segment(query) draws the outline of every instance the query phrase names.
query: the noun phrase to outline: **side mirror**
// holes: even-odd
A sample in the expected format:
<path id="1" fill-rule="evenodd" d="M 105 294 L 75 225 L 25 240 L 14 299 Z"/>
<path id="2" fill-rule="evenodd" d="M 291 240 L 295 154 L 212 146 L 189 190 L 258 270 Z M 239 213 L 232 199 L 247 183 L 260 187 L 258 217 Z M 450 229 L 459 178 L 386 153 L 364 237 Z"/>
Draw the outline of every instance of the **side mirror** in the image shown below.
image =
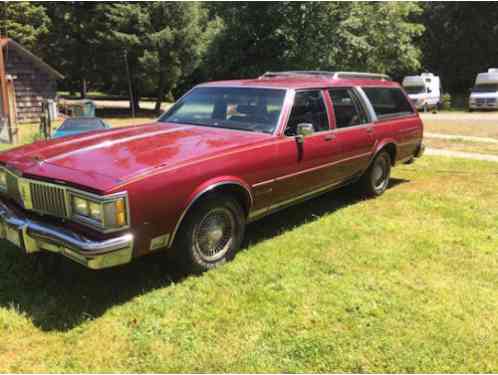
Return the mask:
<path id="1" fill-rule="evenodd" d="M 308 136 L 314 133 L 314 128 L 312 124 L 308 123 L 301 123 L 297 125 L 297 132 L 296 141 L 299 143 L 303 143 L 304 139 L 304 137 Z"/>

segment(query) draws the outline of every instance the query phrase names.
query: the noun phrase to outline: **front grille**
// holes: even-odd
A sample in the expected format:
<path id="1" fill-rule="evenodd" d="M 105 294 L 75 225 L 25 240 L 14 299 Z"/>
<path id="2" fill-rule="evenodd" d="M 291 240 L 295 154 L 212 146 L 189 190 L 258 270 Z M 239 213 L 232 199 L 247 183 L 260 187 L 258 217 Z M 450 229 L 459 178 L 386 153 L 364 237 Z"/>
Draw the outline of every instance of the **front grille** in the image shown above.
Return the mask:
<path id="1" fill-rule="evenodd" d="M 496 98 L 488 98 L 487 100 L 487 104 L 495 104 L 496 102 Z"/>
<path id="2" fill-rule="evenodd" d="M 30 190 L 33 209 L 39 212 L 49 214 L 60 217 L 67 217 L 67 212 L 65 200 L 65 193 L 64 189 L 39 183 L 30 182 Z"/>
<path id="3" fill-rule="evenodd" d="M 476 100 L 476 104 L 478 105 L 482 105 L 485 104 L 486 100 L 485 98 L 477 98 Z"/>
<path id="4" fill-rule="evenodd" d="M 19 188 L 18 179 L 16 176 L 9 173 L 7 173 L 6 176 L 6 180 L 7 194 L 9 197 L 17 202 L 22 204 L 22 199 Z"/>

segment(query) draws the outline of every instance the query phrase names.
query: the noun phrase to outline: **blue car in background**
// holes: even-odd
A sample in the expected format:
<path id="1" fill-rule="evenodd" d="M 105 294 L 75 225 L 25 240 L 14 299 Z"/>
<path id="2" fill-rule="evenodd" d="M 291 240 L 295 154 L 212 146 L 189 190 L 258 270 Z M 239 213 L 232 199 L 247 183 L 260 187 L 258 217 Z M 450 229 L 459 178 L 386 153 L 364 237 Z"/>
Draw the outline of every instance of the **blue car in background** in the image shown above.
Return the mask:
<path id="1" fill-rule="evenodd" d="M 78 134 L 90 131 L 107 129 L 111 127 L 101 119 L 96 117 L 73 117 L 65 120 L 57 130 L 53 134 L 52 138 L 56 138 Z"/>

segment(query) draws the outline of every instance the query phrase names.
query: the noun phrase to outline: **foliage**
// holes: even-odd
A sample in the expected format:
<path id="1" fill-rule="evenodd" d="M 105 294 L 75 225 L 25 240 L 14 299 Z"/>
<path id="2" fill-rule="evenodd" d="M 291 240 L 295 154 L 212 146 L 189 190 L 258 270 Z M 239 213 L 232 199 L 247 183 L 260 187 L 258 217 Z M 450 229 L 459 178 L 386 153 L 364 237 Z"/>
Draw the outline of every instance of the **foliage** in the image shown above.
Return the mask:
<path id="1" fill-rule="evenodd" d="M 0 35 L 7 36 L 13 39 L 35 52 L 42 52 L 38 42 L 47 36 L 51 21 L 47 14 L 44 6 L 36 3 L 23 1 L 21 2 L 2 2 L 0 9 Z"/>
<path id="2" fill-rule="evenodd" d="M 126 51 L 136 103 L 141 95 L 154 93 L 158 100 L 157 109 L 159 105 L 181 79 L 192 73 L 199 63 L 203 49 L 204 39 L 202 34 L 205 21 L 203 10 L 198 3 L 145 2 L 141 3 L 124 3 L 106 4 L 104 11 L 107 16 L 108 24 L 101 36 L 111 50 L 116 51 L 118 55 Z M 116 76 L 118 72 L 123 73 L 122 64 L 116 64 L 113 68 L 112 76 L 122 83 L 123 74 Z"/>
<path id="3" fill-rule="evenodd" d="M 425 157 L 412 165 L 395 168 L 393 186 L 379 199 L 360 200 L 346 191 L 335 192 L 281 212 L 248 227 L 247 246 L 231 263 L 198 277 L 179 277 L 174 264 L 163 255 L 146 258 L 128 266 L 96 273 L 65 261 L 59 275 L 38 270 L 29 258 L 3 241 L 0 246 L 0 372 L 233 372 L 300 373 L 305 372 L 404 373 L 427 372 L 498 372 L 497 311 L 498 307 L 497 236 L 498 202 L 496 164 L 458 159 Z"/>
<path id="4" fill-rule="evenodd" d="M 426 31 L 420 43 L 424 54 L 423 64 L 426 69 L 439 74 L 446 89 L 453 93 L 468 93 L 469 88 L 473 86 L 477 73 L 484 72 L 490 67 L 496 67 L 498 60 L 498 50 L 495 45 L 498 38 L 498 4 L 491 2 L 479 2 L 469 5 L 464 2 L 431 2 L 424 5 L 424 11 L 421 21 L 426 25 Z"/>
<path id="5" fill-rule="evenodd" d="M 348 70 L 362 70 L 395 73 L 416 69 L 420 66 L 420 51 L 413 43 L 413 39 L 423 33 L 423 26 L 410 20 L 422 10 L 416 3 L 319 3 L 315 2 L 301 3 L 278 2 L 261 4 L 254 3 L 230 4 L 213 3 L 209 5 L 211 14 L 219 16 L 224 21 L 224 27 L 217 37 L 208 60 L 214 77 L 256 76 L 267 70 L 298 69 Z"/>
<path id="6" fill-rule="evenodd" d="M 104 3 L 70 2 L 51 3 L 6 2 L 0 8 L 0 29 L 38 54 L 66 76 L 62 87 L 73 92 L 80 91 L 84 95 L 87 88 L 118 94 L 128 94 L 128 83 L 123 53 L 126 49 L 137 106 L 140 95 L 155 96 L 160 101 L 171 95 L 177 96 L 196 83 L 207 80 L 257 76 L 268 70 L 303 69 L 350 70 L 385 72 L 397 79 L 426 70 L 439 74 L 446 90 L 454 94 L 467 93 L 477 73 L 495 65 L 498 60 L 498 50 L 495 46 L 498 35 L 498 6 L 490 1 L 469 6 L 465 3 L 445 2 L 422 3 L 408 2 L 284 2 L 247 2 L 174 3 L 164 2 L 110 2 Z"/>
<path id="7" fill-rule="evenodd" d="M 102 28 L 103 8 L 102 4 L 91 2 L 63 2 L 59 3 L 47 3 L 45 7 L 52 22 L 47 40 L 40 43 L 46 45 L 46 52 L 43 54 L 49 62 L 66 76 L 65 85 L 73 90 L 79 89 L 83 98 L 86 94 L 87 86 L 100 79 L 101 67 L 109 56 L 103 47 L 99 32 Z"/>
<path id="8" fill-rule="evenodd" d="M 452 105 L 451 98 L 451 94 L 447 93 L 443 93 L 441 97 L 441 108 L 447 110 L 451 108 L 451 103 Z"/>

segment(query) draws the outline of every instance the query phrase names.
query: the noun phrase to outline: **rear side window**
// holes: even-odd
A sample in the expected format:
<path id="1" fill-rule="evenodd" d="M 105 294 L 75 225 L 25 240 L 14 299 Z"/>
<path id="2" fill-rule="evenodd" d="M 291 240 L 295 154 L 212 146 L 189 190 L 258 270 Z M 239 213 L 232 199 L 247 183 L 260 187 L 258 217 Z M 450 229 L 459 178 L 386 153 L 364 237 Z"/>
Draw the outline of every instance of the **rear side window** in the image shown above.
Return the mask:
<path id="1" fill-rule="evenodd" d="M 397 117 L 413 113 L 413 110 L 405 96 L 399 88 L 390 88 L 366 87 L 363 90 L 371 103 L 377 116 L 379 119 Z"/>
<path id="2" fill-rule="evenodd" d="M 367 123 L 368 122 L 368 118 L 364 109 L 354 91 L 350 88 L 331 88 L 329 92 L 332 102 L 335 114 L 337 128 L 344 128 L 351 127 Z"/>

